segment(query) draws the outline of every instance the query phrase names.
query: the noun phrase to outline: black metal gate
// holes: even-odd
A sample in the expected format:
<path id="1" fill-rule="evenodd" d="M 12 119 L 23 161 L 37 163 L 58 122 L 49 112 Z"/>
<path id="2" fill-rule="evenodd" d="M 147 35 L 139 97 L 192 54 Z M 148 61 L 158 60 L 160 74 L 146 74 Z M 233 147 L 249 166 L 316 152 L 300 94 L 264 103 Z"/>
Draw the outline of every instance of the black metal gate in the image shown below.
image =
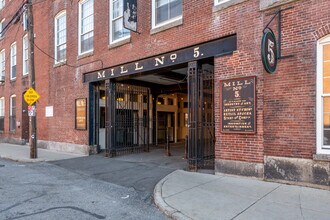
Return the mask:
<path id="1" fill-rule="evenodd" d="M 150 130 L 149 115 L 149 102 L 150 92 L 148 88 L 117 83 L 111 82 L 106 82 L 107 98 L 106 128 L 107 132 L 106 143 L 106 148 L 107 156 L 115 156 L 124 153 L 133 153 L 143 151 L 149 151 Z"/>
<path id="2" fill-rule="evenodd" d="M 188 161 L 189 169 L 194 170 L 201 168 L 214 169 L 215 150 L 214 148 L 215 140 L 214 105 L 214 90 L 213 86 L 214 80 L 213 81 L 214 75 L 213 70 L 207 70 L 202 68 L 202 66 L 196 61 L 194 62 L 190 62 L 188 66 L 188 105 L 189 115 L 188 124 L 189 128 L 188 139 Z"/>

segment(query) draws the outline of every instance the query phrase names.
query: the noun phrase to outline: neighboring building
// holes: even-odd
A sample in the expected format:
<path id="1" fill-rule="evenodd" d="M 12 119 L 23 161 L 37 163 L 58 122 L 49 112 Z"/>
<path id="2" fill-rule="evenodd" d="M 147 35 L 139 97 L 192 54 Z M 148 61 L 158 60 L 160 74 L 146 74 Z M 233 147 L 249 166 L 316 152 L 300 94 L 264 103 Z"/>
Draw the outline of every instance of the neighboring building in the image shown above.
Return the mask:
<path id="1" fill-rule="evenodd" d="M 2 142 L 17 143 L 25 144 L 29 139 L 29 126 L 28 107 L 23 98 L 24 93 L 29 87 L 29 73 L 28 60 L 29 58 L 27 33 L 24 29 L 23 20 L 24 15 L 23 1 L 18 1 L 0 0 L 0 28 L 1 32 L 0 41 L 0 134 Z M 36 89 L 42 98 L 38 102 L 38 108 L 40 111 L 38 117 L 38 122 L 40 125 L 40 129 L 38 129 L 38 137 L 43 140 L 48 139 L 48 132 L 46 124 L 46 120 L 40 109 L 44 109 L 48 102 L 49 86 L 49 68 L 53 67 L 48 63 L 52 63 L 40 51 L 36 51 L 35 55 L 37 80 L 36 81 Z M 34 25 L 35 33 L 35 44 L 43 50 L 48 51 L 48 45 L 44 43 L 48 41 L 48 36 L 44 33 L 49 33 L 49 13 L 42 8 L 46 5 L 41 3 L 34 6 L 35 11 L 33 16 L 40 19 L 35 19 Z"/>
<path id="2" fill-rule="evenodd" d="M 329 186 L 330 164 L 330 123 L 328 119 L 330 104 L 328 100 L 330 86 L 327 82 L 330 74 L 330 0 L 205 0 L 191 1 L 173 0 L 130 1 L 126 5 L 123 0 L 109 0 L 109 2 L 90 0 L 72 1 L 56 0 L 36 4 L 34 8 L 36 25 L 36 62 L 37 91 L 42 96 L 37 105 L 38 138 L 40 147 L 86 154 L 104 149 L 108 156 L 148 149 L 153 145 L 164 143 L 167 138 L 172 142 L 183 142 L 187 137 L 189 150 L 188 163 L 191 169 L 202 168 L 214 165 L 215 172 L 253 176 L 261 178 L 300 182 Z M 3 129 L 2 139 L 22 142 L 24 132 L 22 95 L 27 86 L 25 32 L 16 29 L 17 23 L 1 37 L 0 44 L 0 68 L 5 74 L 5 80 L 0 87 L 0 124 Z M 275 54 L 282 55 L 274 74 L 267 73 L 262 62 L 261 45 L 266 26 L 273 30 L 281 49 L 277 53 L 272 41 L 265 41 L 266 50 L 264 58 L 273 63 Z M 15 5 L 5 2 L 3 8 L 12 8 L 0 13 L 0 20 L 6 22 Z M 123 23 L 132 29 L 137 28 L 137 33 L 124 28 Z M 280 13 L 272 20 L 280 8 Z"/>

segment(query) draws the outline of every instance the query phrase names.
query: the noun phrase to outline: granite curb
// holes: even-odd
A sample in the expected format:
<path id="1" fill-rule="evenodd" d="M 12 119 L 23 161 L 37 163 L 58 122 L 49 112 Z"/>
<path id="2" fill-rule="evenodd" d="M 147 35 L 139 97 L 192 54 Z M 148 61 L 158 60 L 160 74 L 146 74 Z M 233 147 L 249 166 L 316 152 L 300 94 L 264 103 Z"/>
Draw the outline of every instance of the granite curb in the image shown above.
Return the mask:
<path id="1" fill-rule="evenodd" d="M 162 195 L 162 188 L 164 184 L 175 171 L 173 171 L 173 172 L 169 174 L 157 183 L 154 189 L 154 202 L 159 209 L 163 212 L 169 217 L 176 220 L 193 220 L 181 212 L 168 204 L 167 204 Z"/>
<path id="2" fill-rule="evenodd" d="M 48 160 L 44 159 L 36 158 L 37 159 L 32 159 L 18 158 L 10 156 L 4 155 L 0 155 L 1 160 L 2 159 L 5 159 L 17 162 L 28 163 L 42 162 L 46 162 Z"/>
<path id="3" fill-rule="evenodd" d="M 1 159 L 5 159 L 17 162 L 27 163 L 46 162 L 58 160 L 68 159 L 86 156 L 72 153 L 62 152 L 39 148 L 37 150 L 38 154 L 37 152 L 38 157 L 34 159 L 30 158 L 30 149 L 28 146 L 11 144 L 5 143 L 0 143 L 0 157 Z"/>

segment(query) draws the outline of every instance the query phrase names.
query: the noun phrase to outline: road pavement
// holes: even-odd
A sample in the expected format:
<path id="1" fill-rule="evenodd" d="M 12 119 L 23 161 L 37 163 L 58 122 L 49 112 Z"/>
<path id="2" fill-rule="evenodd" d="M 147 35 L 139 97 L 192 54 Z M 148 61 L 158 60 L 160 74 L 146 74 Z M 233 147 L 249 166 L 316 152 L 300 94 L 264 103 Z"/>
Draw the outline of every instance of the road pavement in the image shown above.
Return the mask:
<path id="1" fill-rule="evenodd" d="M 50 162 L 51 163 L 76 173 L 88 176 L 97 179 L 112 183 L 121 186 L 133 189 L 140 195 L 141 199 L 153 203 L 153 191 L 156 184 L 167 175 L 178 169 L 186 169 L 186 160 L 183 159 L 184 154 L 183 149 L 172 149 L 172 156 L 170 157 L 165 156 L 164 150 L 160 148 L 157 149 L 153 149 L 150 153 L 145 153 L 124 155 L 112 158 L 107 158 L 103 156 L 103 154 L 88 156 L 90 157 L 81 157 L 68 160 L 62 160 Z"/>
<path id="2" fill-rule="evenodd" d="M 182 169 L 186 168 L 186 162 L 183 158 L 183 149 L 172 149 L 172 157 L 165 156 L 165 152 L 163 148 L 154 149 L 149 153 L 119 156 L 115 158 L 107 158 L 102 154 L 85 157 L 46 150 L 38 149 L 40 158 L 36 159 L 29 159 L 29 150 L 27 146 L 0 144 L 0 157 L 12 160 L 0 159 L 0 219 L 51 219 L 145 219 L 169 219 L 166 215 L 155 206 L 153 199 L 153 191 L 156 184 L 167 175 L 177 169 Z"/>
<path id="3" fill-rule="evenodd" d="M 138 192 L 132 188 L 122 186 L 98 179 L 91 177 L 93 176 L 73 172 L 45 162 L 24 164 L 0 159 L 0 219 L 10 220 L 13 219 L 49 220 L 56 219 L 77 219 L 81 220 L 90 219 L 168 219 L 152 202 L 142 200 Z"/>

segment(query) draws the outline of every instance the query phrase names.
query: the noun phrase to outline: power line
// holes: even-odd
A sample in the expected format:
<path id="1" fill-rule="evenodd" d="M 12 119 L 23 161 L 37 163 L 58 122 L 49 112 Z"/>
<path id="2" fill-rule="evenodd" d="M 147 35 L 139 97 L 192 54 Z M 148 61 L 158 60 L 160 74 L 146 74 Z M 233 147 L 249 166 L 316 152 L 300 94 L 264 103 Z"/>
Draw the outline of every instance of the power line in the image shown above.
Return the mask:
<path id="1" fill-rule="evenodd" d="M 14 2 L 16 1 L 9 1 L 9 3 L 5 4 L 4 7 L 8 7 L 6 8 L 10 7 L 10 5 Z M 22 3 L 26 1 L 27 0 L 22 0 Z M 3 11 L 2 9 L 1 12 Z"/>
<path id="2" fill-rule="evenodd" d="M 22 15 L 24 11 L 23 9 L 24 7 L 27 3 L 27 1 L 25 0 L 23 3 L 15 13 L 12 17 L 11 19 L 1 31 L 0 34 L 0 36 L 4 36 L 2 35 L 8 30 L 10 26 L 16 23 L 20 20 L 20 16 Z"/>
<path id="3" fill-rule="evenodd" d="M 74 66 L 74 65 L 67 64 L 66 60 L 65 62 L 60 62 L 55 58 L 43 50 L 37 45 L 34 42 L 34 46 L 41 52 L 45 55 L 52 59 L 60 64 L 62 64 L 72 68 L 78 68 L 85 65 L 98 61 L 101 62 L 101 67 L 102 65 L 101 69 L 102 67 L 103 69 L 103 61 L 101 59 L 97 59 L 87 63 L 82 63 L 84 64 Z"/>
<path id="4" fill-rule="evenodd" d="M 16 38 L 21 26 L 22 25 L 18 25 L 18 26 L 14 39 L 16 42 Z"/>
<path id="5" fill-rule="evenodd" d="M 10 27 L 11 25 L 16 24 L 19 19 L 20 21 L 20 17 L 24 12 L 25 11 L 24 7 L 29 4 L 29 5 L 33 5 L 45 2 L 47 0 L 43 0 L 36 2 L 32 3 L 32 1 L 28 3 L 28 1 L 27 0 L 23 0 L 22 3 L 22 4 L 11 19 L 7 24 L 2 30 L 0 33 L 0 36 L 4 34 Z M 96 61 L 100 61 L 101 63 L 102 69 L 103 67 L 103 61 L 100 59 L 95 60 L 88 63 L 85 63 L 77 66 L 71 65 L 66 62 L 60 62 L 54 57 L 49 54 L 43 50 L 37 45 L 33 41 L 33 45 L 41 52 L 45 55 L 52 59 L 60 64 L 62 64 L 72 68 L 76 68 L 92 63 Z M 15 39 L 16 41 L 17 34 L 20 28 L 20 26 L 19 26 L 16 32 L 14 40 Z M 7 7 L 13 2 L 12 0 L 8 6 L 7 4 Z"/>
<path id="6" fill-rule="evenodd" d="M 34 43 L 34 46 L 41 52 L 45 55 L 57 62 L 62 64 L 73 68 L 77 68 L 77 66 L 75 66 L 68 64 L 65 62 L 60 62 L 55 58 L 47 53 L 39 47 Z"/>

